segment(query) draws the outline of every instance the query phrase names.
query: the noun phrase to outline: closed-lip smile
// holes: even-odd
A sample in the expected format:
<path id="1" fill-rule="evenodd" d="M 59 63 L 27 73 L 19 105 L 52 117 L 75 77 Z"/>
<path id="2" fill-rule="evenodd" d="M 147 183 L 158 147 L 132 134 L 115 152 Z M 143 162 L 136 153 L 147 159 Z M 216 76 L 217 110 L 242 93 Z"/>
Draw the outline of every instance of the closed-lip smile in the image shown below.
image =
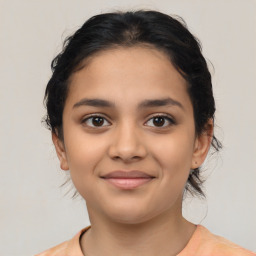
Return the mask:
<path id="1" fill-rule="evenodd" d="M 103 176 L 100 177 L 105 178 L 152 178 L 154 177 L 144 172 L 134 170 L 132 171 L 127 171 L 117 170 L 119 171 L 114 171 L 107 174 Z"/>
<path id="2" fill-rule="evenodd" d="M 155 178 L 155 177 L 144 172 L 133 170 L 134 171 L 129 171 L 117 170 L 119 171 L 114 171 L 100 177 L 112 185 L 120 189 L 131 190 L 129 189 L 134 189 L 143 185 L 149 182 Z"/>

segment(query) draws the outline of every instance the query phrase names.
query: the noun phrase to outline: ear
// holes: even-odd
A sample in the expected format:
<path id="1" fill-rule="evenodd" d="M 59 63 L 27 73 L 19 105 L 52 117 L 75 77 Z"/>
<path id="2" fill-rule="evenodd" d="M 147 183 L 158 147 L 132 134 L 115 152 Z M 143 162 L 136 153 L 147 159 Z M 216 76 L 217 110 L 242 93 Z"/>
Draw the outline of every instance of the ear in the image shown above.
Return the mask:
<path id="1" fill-rule="evenodd" d="M 206 125 L 204 131 L 199 135 L 198 136 L 195 141 L 194 148 L 193 156 L 192 158 L 191 169 L 194 169 L 200 167 L 203 163 L 208 153 L 209 149 L 211 145 L 213 134 L 213 121 L 211 118 Z"/>
<path id="2" fill-rule="evenodd" d="M 62 140 L 60 140 L 56 134 L 52 132 L 52 140 L 55 147 L 56 152 L 60 162 L 60 168 L 63 170 L 69 170 L 69 168 L 66 153 L 64 143 Z"/>

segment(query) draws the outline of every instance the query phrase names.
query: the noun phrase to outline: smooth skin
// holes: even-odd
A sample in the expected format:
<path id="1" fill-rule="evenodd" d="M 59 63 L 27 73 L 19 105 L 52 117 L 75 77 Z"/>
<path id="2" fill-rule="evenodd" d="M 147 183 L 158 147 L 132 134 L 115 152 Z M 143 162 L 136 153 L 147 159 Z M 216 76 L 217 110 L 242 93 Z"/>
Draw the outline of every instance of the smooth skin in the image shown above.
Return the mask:
<path id="1" fill-rule="evenodd" d="M 132 255 L 147 256 L 167 256 L 176 255 L 185 247 L 197 227 L 182 217 L 182 200 L 184 189 L 190 170 L 200 166 L 206 158 L 211 143 L 213 130 L 212 119 L 207 125 L 207 131 L 197 136 L 195 129 L 192 104 L 188 94 L 186 82 L 172 64 L 166 55 L 157 49 L 144 46 L 110 49 L 97 54 L 84 64 L 84 67 L 72 75 L 68 94 L 63 113 L 63 126 L 64 140 L 60 140 L 54 133 L 52 137 L 60 161 L 60 165 L 63 170 L 70 170 L 72 181 L 80 194 L 85 199 L 92 227 L 82 236 L 81 247 L 84 254 L 88 256 Z M 149 182 L 131 190 L 119 189 L 100 177 L 116 170 L 139 170 L 156 177 Z M 162 100 L 162 106 L 153 105 L 152 100 Z M 95 99 L 104 100 L 103 104 Z"/>

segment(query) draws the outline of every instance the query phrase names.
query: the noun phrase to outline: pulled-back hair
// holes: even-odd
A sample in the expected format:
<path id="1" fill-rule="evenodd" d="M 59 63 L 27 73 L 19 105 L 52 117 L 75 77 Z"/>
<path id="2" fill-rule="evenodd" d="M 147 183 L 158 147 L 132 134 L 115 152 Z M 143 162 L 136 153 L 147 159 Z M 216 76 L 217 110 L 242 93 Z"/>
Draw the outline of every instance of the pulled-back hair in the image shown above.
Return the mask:
<path id="1" fill-rule="evenodd" d="M 52 76 L 48 82 L 45 94 L 45 102 L 47 109 L 47 113 L 45 121 L 51 131 L 63 140 L 62 116 L 65 102 L 68 94 L 69 84 L 69 79 L 73 73 L 82 68 L 85 61 L 94 55 L 102 51 L 118 47 L 131 47 L 140 45 L 147 47 L 152 47 L 164 52 L 176 69 L 183 77 L 187 82 L 187 90 L 193 106 L 194 117 L 196 134 L 199 135 L 207 129 L 206 125 L 211 118 L 214 122 L 215 104 L 212 90 L 211 75 L 208 69 L 206 61 L 201 52 L 201 47 L 199 42 L 189 31 L 186 26 L 184 21 L 179 18 L 179 20 L 165 14 L 154 11 L 140 11 L 130 12 L 119 12 L 102 14 L 94 16 L 84 23 L 82 27 L 65 40 L 62 52 L 54 58 L 51 65 L 52 71 Z M 204 195 L 201 188 L 202 182 L 200 175 L 200 169 L 196 168 L 189 175 L 186 189 L 192 193 L 196 193 L 200 195 Z M 221 148 L 221 144 L 213 134 L 212 144 L 213 148 L 217 151 Z"/>

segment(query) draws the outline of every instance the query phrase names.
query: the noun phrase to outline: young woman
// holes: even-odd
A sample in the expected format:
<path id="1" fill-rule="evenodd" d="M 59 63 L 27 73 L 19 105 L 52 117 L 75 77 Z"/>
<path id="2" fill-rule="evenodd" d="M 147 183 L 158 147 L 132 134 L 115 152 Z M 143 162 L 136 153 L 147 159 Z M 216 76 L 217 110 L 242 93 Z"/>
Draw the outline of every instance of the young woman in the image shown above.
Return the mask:
<path id="1" fill-rule="evenodd" d="M 133 12 L 103 14 L 92 17 L 72 36 L 67 39 L 63 50 L 52 62 L 53 74 L 47 86 L 45 96 L 48 114 L 46 120 L 52 132 L 52 137 L 62 170 L 69 170 L 73 184 L 86 203 L 91 225 L 80 231 L 74 238 L 38 255 L 73 256 L 108 256 L 112 255 L 133 256 L 166 256 L 177 255 L 181 256 L 244 255 L 254 254 L 228 241 L 209 232 L 205 227 L 188 222 L 182 215 L 182 200 L 186 191 L 195 194 L 203 195 L 201 188 L 200 167 L 204 161 L 211 145 L 216 151 L 221 147 L 214 135 L 214 122 L 215 104 L 212 92 L 211 76 L 209 72 L 198 42 L 182 23 L 167 15 L 153 11 L 137 11 Z"/>

